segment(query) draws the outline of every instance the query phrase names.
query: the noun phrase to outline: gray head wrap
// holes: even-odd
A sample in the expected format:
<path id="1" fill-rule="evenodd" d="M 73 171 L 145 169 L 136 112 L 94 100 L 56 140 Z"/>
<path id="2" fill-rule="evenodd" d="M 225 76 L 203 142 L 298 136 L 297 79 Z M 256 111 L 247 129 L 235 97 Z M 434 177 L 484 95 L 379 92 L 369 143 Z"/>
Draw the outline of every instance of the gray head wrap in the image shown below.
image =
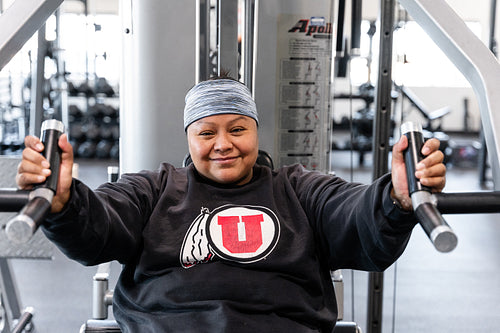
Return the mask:
<path id="1" fill-rule="evenodd" d="M 255 103 L 248 88 L 240 82 L 229 79 L 217 79 L 204 81 L 199 83 L 189 90 L 185 97 L 184 120 L 184 126 L 185 132 L 190 124 L 202 118 L 214 115 L 223 114 L 241 114 L 253 118 L 258 123 L 258 117 Z"/>

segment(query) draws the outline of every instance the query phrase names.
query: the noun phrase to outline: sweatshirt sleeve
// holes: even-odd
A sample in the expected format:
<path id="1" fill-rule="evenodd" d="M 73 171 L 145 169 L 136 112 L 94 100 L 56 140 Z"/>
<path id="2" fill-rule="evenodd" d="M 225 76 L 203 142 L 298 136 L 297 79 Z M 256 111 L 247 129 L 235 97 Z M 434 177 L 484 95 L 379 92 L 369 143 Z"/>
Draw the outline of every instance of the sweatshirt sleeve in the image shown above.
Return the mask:
<path id="1" fill-rule="evenodd" d="M 93 265 L 108 261 L 117 260 L 123 264 L 133 259 L 142 245 L 142 230 L 158 198 L 159 187 L 160 182 L 158 173 L 149 172 L 131 175 L 125 175 L 116 183 L 105 183 L 94 191 L 78 180 L 74 179 L 71 188 L 71 196 L 63 211 L 57 214 L 51 214 L 42 225 L 42 229 L 47 237 L 58 246 L 65 255 L 85 265 Z"/>
<path id="2" fill-rule="evenodd" d="M 304 171 L 301 176 L 295 179 L 295 185 L 300 200 L 308 216 L 321 252 L 328 261 L 331 269 L 347 268 L 374 271 L 382 271 L 392 264 L 404 251 L 416 221 L 414 214 L 400 209 L 395 205 L 390 195 L 390 191 L 392 186 L 390 174 L 383 176 L 370 185 L 366 185 L 347 182 L 338 177 L 324 176 L 314 172 Z"/>

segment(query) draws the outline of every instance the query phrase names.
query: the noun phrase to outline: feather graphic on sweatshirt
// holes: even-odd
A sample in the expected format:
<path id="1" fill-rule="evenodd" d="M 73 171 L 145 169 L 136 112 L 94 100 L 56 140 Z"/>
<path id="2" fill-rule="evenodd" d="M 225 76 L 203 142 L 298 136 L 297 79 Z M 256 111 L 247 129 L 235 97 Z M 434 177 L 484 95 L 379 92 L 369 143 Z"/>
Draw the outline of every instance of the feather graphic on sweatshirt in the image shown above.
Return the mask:
<path id="1" fill-rule="evenodd" d="M 206 233 L 207 220 L 210 214 L 208 208 L 202 208 L 200 215 L 198 215 L 192 223 L 184 239 L 180 255 L 180 261 L 183 268 L 190 268 L 198 264 L 208 262 L 213 258 L 214 254 L 209 245 Z"/>

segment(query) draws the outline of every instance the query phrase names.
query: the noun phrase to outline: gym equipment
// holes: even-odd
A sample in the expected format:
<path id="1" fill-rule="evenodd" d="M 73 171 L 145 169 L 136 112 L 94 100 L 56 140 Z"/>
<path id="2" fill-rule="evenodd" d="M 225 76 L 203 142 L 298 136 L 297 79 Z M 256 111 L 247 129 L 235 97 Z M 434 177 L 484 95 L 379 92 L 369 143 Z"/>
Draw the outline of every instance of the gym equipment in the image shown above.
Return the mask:
<path id="1" fill-rule="evenodd" d="M 11 333 L 14 327 L 20 329 L 26 323 L 24 332 L 32 332 L 34 328 L 34 324 L 32 318 L 27 324 L 25 317 L 33 317 L 34 313 L 31 308 L 25 308 L 22 304 L 16 282 L 16 277 L 10 264 L 11 259 L 50 260 L 53 255 L 53 246 L 45 237 L 43 233 L 36 233 L 29 242 L 22 244 L 13 243 L 7 239 L 5 232 L 0 232 L 0 296 L 1 300 L 0 305 L 0 332 L 5 333 Z M 13 206 L 7 210 L 19 212 L 23 206 L 18 200 L 26 203 L 28 199 L 16 192 L 15 187 L 15 178 L 17 167 L 20 161 L 20 155 L 16 156 L 0 156 L 0 188 L 13 188 L 7 192 L 18 196 L 18 198 L 10 198 L 12 203 L 18 202 L 17 207 Z M 9 203 L 3 200 L 0 203 L 0 230 L 5 230 L 6 224 L 15 213 L 7 213 L 5 207 Z M 1 199 L 6 196 L 0 196 Z"/>
<path id="2" fill-rule="evenodd" d="M 96 143 L 90 140 L 87 140 L 79 145 L 77 151 L 76 149 L 76 154 L 78 157 L 87 158 L 92 158 L 94 157 L 96 153 L 97 145 Z"/>
<path id="3" fill-rule="evenodd" d="M 116 159 L 118 158 L 117 145 L 120 134 L 119 123 L 119 108 L 106 103 L 97 97 L 91 104 L 87 98 L 87 108 L 84 113 L 76 104 L 71 104 L 68 109 L 69 113 L 69 136 L 74 149 L 75 157 L 90 158 L 109 158 Z M 116 145 L 117 148 L 113 149 Z"/>
<path id="4" fill-rule="evenodd" d="M 362 0 L 352 0 L 351 17 L 351 53 L 354 55 L 359 55 L 360 53 L 361 30 L 362 12 Z"/>
<path id="5" fill-rule="evenodd" d="M 34 309 L 32 307 L 28 307 L 21 316 L 18 321 L 14 328 L 12 329 L 11 333 L 17 333 L 30 332 L 32 331 L 32 327 L 30 327 L 33 316 Z"/>
<path id="6" fill-rule="evenodd" d="M 47 120 L 42 125 L 42 141 L 45 146 L 45 155 L 51 164 L 53 176 L 49 177 L 44 183 L 39 185 L 33 191 L 18 190 L 10 188 L 0 188 L 0 212 L 16 212 L 21 210 L 20 214 L 16 215 L 2 226 L 5 231 L 0 237 L 0 289 L 1 297 L 0 308 L 6 310 L 1 319 L 1 332 L 29 332 L 33 330 L 33 308 L 29 307 L 22 311 L 18 297 L 17 289 L 11 271 L 8 258 L 31 258 L 46 259 L 51 257 L 50 243 L 40 233 L 31 239 L 31 236 L 50 210 L 50 202 L 56 188 L 60 159 L 57 144 L 58 139 L 64 128 L 61 122 L 54 120 Z M 8 169 L 14 171 L 19 159 L 11 158 L 4 158 L 1 162 L 3 167 L 9 164 Z M 5 169 L 2 174 L 9 175 Z M 8 175 L 11 179 L 15 177 Z"/>
<path id="7" fill-rule="evenodd" d="M 400 92 L 402 96 L 406 98 L 420 113 L 426 120 L 428 122 L 423 126 L 423 129 L 433 132 L 440 131 L 441 129 L 441 124 L 443 117 L 447 115 L 451 112 L 451 108 L 448 106 L 443 107 L 436 110 L 430 111 L 428 107 L 424 103 L 413 91 L 407 87 L 400 85 L 394 84 L 396 90 Z M 438 121 L 438 124 L 433 124 Z"/>
<path id="8" fill-rule="evenodd" d="M 405 122 L 401 127 L 401 134 L 406 136 L 408 140 L 408 147 L 405 151 L 404 157 L 405 157 L 408 187 L 414 211 L 422 227 L 438 251 L 443 252 L 448 252 L 454 249 L 457 244 L 457 238 L 455 234 L 446 222 L 442 217 L 432 199 L 430 189 L 422 185 L 415 176 L 416 166 L 424 157 L 420 152 L 421 148 L 424 144 L 424 140 L 421 127 L 411 122 Z"/>
<path id="9" fill-rule="evenodd" d="M 96 149 L 95 156 L 102 159 L 109 158 L 111 154 L 111 150 L 113 149 L 114 144 L 112 141 L 106 140 L 100 140 L 96 146 Z"/>
<path id="10" fill-rule="evenodd" d="M 55 10 L 59 7 L 63 0 L 34 0 L 27 3 L 16 2 L 11 4 L 9 8 L 3 12 L 0 21 L 0 30 L 2 33 L 0 43 L 0 71 L 22 47 Z"/>
<path id="11" fill-rule="evenodd" d="M 15 243 L 26 243 L 33 235 L 50 211 L 52 199 L 56 191 L 60 164 L 60 150 L 58 146 L 58 139 L 64 131 L 64 125 L 59 120 L 47 120 L 42 123 L 42 133 L 41 140 L 45 147 L 43 154 L 50 164 L 52 173 L 43 183 L 38 185 L 31 191 L 15 190 L 0 190 L 0 197 L 1 207 L 3 211 L 14 211 L 18 210 L 20 205 L 24 205 L 19 213 L 7 223 L 5 230 L 8 239 Z"/>
<path id="12" fill-rule="evenodd" d="M 108 82 L 105 78 L 101 77 L 97 79 L 95 85 L 95 93 L 98 94 L 103 94 L 108 97 L 112 97 L 116 94 L 113 88 Z"/>
<path id="13" fill-rule="evenodd" d="M 440 214 L 448 214 L 496 213 L 500 212 L 500 191 L 482 192 L 472 193 L 468 192 L 452 193 L 436 193 L 432 194 L 423 186 L 418 181 L 414 175 L 416 165 L 422 158 L 420 151 L 423 145 L 423 138 L 421 126 L 410 122 L 406 122 L 401 127 L 402 135 L 408 136 L 408 147 L 405 153 L 405 161 L 407 173 L 408 185 L 414 211 L 422 227 L 438 251 L 444 252 L 448 252 L 454 249 L 457 244 L 457 237 Z"/>

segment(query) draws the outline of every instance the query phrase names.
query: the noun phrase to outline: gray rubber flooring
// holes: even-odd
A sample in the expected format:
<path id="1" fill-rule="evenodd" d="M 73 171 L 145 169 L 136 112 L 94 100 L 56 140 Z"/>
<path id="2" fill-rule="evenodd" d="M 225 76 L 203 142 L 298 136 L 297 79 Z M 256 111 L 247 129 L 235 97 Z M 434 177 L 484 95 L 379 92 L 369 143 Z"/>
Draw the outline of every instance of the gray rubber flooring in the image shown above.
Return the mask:
<path id="1" fill-rule="evenodd" d="M 474 215 L 447 215 L 447 220 L 459 237 L 458 247 L 451 253 L 444 254 L 436 251 L 420 227 L 416 227 L 407 249 L 399 261 L 384 273 L 384 292 L 382 332 L 418 333 L 423 332 L 500 332 L 500 214 L 478 214 Z M 20 300 L 23 306 L 35 307 L 34 321 L 37 332 L 77 332 L 82 323 L 91 316 L 92 276 L 96 271 L 96 267 L 84 267 L 64 257 L 59 251 L 55 250 L 53 260 L 38 260 L 14 259 L 9 261 L 17 283 Z M 344 283 L 344 319 L 356 321 L 364 332 L 366 332 L 368 272 L 343 271 Z M 452 169 L 448 173 L 447 192 L 478 191 L 477 170 Z M 107 179 L 106 168 L 111 162 L 105 161 L 78 161 L 80 168 L 80 178 L 94 188 Z M 351 173 L 346 164 L 350 156 L 334 153 L 334 160 L 342 162 L 333 165 L 337 174 L 351 180 Z M 357 166 L 354 170 L 352 180 L 370 182 L 371 168 Z M 120 268 L 118 263 L 112 263 L 112 281 L 115 281 Z M 368 156 L 366 164 L 370 163 Z"/>

